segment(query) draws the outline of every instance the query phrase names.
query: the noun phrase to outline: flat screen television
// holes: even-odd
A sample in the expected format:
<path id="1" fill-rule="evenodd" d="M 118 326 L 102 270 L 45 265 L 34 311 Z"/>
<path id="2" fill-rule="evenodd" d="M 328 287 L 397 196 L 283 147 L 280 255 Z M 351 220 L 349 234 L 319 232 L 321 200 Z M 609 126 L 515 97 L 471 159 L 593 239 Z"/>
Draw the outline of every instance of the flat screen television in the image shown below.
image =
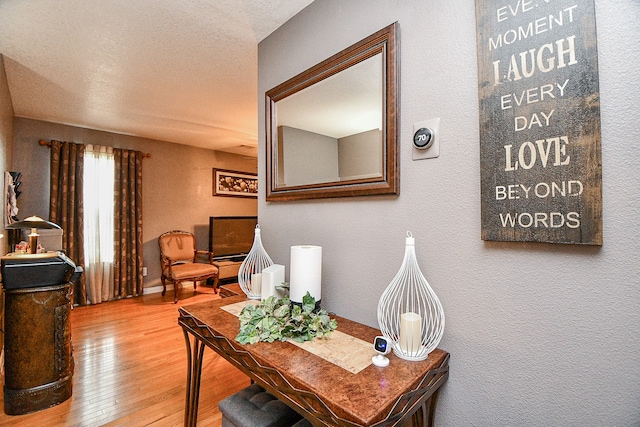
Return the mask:
<path id="1" fill-rule="evenodd" d="M 218 260 L 227 259 L 241 260 L 247 255 L 251 248 L 253 243 L 255 232 L 255 228 L 258 222 L 257 216 L 222 216 L 218 217 L 210 217 L 209 228 L 209 251 L 213 252 L 214 258 Z"/>

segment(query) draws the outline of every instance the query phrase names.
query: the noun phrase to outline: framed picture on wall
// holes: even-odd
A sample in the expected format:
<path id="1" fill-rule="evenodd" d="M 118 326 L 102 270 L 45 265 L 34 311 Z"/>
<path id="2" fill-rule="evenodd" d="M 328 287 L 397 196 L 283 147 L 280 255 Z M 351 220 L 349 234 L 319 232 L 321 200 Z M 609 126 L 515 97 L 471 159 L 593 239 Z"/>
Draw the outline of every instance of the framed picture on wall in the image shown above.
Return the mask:
<path id="1" fill-rule="evenodd" d="M 254 174 L 229 170 L 213 168 L 213 196 L 253 197 L 257 199 L 258 191 L 258 177 Z"/>

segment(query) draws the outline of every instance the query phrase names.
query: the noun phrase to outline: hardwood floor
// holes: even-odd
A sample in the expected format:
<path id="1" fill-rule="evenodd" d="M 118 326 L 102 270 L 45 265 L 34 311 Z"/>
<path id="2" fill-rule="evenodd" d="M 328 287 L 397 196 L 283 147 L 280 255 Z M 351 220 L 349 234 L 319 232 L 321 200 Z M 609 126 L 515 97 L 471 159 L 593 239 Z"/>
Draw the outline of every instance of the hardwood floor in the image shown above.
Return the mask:
<path id="1" fill-rule="evenodd" d="M 0 412 L 0 425 L 5 426 L 179 426 L 183 425 L 187 368 L 186 348 L 183 333 L 177 322 L 179 306 L 221 298 L 209 287 L 199 285 L 195 295 L 191 286 L 184 286 L 178 304 L 173 304 L 173 293 L 169 290 L 164 298 L 159 293 L 86 307 L 75 307 L 71 314 L 73 352 L 75 363 L 72 397 L 57 406 L 31 414 L 10 417 Z M 198 426 L 221 426 L 221 417 L 217 404 L 225 397 L 249 385 L 250 381 L 246 376 L 211 350 L 207 348 L 203 365 L 198 422 Z"/>

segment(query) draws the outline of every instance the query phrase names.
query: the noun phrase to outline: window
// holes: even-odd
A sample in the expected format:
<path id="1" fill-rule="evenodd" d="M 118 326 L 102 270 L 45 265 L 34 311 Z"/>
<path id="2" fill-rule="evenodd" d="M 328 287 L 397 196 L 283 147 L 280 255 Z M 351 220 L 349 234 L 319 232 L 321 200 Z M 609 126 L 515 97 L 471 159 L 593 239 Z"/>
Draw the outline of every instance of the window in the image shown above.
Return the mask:
<path id="1" fill-rule="evenodd" d="M 95 304 L 113 298 L 113 276 L 112 272 L 114 257 L 114 157 L 112 147 L 106 147 L 87 145 L 85 153 L 84 166 L 84 244 L 87 290 L 87 298 L 90 303 Z"/>

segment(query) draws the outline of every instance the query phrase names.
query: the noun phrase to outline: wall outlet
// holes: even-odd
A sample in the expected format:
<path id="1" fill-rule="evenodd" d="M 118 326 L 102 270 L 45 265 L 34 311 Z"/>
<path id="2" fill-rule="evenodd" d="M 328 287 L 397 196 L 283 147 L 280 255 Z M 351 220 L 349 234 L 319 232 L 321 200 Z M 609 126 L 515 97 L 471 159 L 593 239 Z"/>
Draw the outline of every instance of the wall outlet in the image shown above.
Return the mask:
<path id="1" fill-rule="evenodd" d="M 147 275 L 147 267 L 143 267 L 142 272 L 143 277 L 146 277 Z"/>

